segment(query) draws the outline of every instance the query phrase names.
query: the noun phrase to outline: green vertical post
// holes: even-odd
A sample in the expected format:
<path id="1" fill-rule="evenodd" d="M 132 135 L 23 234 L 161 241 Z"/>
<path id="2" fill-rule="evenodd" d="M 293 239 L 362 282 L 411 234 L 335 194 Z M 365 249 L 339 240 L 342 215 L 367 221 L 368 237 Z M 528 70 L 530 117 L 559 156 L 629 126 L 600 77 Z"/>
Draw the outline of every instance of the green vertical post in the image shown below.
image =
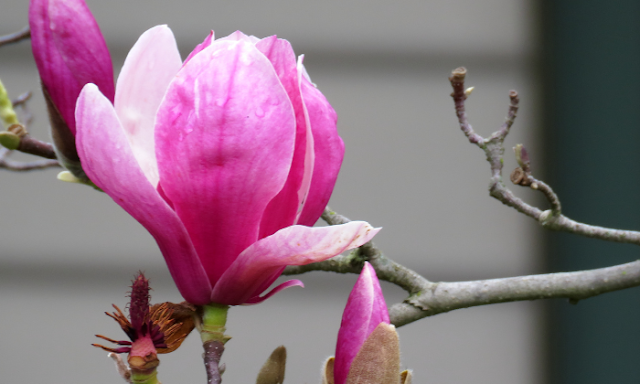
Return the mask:
<path id="1" fill-rule="evenodd" d="M 560 196 L 565 214 L 574 219 L 595 225 L 640 230 L 640 0 L 620 0 L 613 2 L 589 0 L 544 0 L 540 19 L 543 34 L 542 55 L 544 86 L 543 94 L 546 158 L 546 178 Z M 564 300 L 553 301 L 549 307 L 549 373 L 551 383 L 574 384 L 606 383 L 627 384 L 640 383 L 640 287 L 585 300 L 573 305 Z M 563 233 L 548 233 L 548 266 L 553 271 L 569 271 L 603 267 L 640 259 L 640 247 L 594 240 Z"/>

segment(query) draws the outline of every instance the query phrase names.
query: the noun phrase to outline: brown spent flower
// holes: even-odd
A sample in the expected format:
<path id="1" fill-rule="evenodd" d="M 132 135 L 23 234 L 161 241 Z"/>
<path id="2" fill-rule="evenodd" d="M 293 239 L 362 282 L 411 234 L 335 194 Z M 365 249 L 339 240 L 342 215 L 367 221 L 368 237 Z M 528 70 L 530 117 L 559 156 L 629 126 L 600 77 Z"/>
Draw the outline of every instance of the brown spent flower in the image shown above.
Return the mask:
<path id="1" fill-rule="evenodd" d="M 138 363 L 142 365 L 152 364 L 151 360 L 157 360 L 155 354 L 171 353 L 178 348 L 194 327 L 193 315 L 196 309 L 188 303 L 173 304 L 168 302 L 149 306 L 149 287 L 148 280 L 140 272 L 133 282 L 129 312 L 130 320 L 119 307 L 113 305 L 116 311 L 112 313 L 104 312 L 116 321 L 131 340 L 116 340 L 100 335 L 95 336 L 124 347 L 112 348 L 97 344 L 91 344 L 111 353 L 130 353 L 130 360 L 135 357 L 144 359 Z"/>

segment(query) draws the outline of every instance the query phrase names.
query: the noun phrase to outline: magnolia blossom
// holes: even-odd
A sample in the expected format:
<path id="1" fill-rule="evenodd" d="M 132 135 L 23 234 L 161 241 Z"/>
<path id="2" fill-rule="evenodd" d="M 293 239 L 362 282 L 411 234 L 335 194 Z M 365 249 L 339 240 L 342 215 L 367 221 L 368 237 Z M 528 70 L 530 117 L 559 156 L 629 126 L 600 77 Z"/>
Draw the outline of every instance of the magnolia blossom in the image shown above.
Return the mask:
<path id="1" fill-rule="evenodd" d="M 130 51 L 117 81 L 114 103 L 93 84 L 87 84 L 79 96 L 75 113 L 77 150 L 87 176 L 146 228 L 157 241 L 179 290 L 188 302 L 200 305 L 215 303 L 233 305 L 260 302 L 281 289 L 302 283 L 295 279 L 282 284 L 264 296 L 260 296 L 275 280 L 287 265 L 301 265 L 324 260 L 369 241 L 378 230 L 363 221 L 338 226 L 311 228 L 322 212 L 331 194 L 343 156 L 343 143 L 337 133 L 335 112 L 309 79 L 300 58 L 297 62 L 289 42 L 273 36 L 260 39 L 237 32 L 223 39 L 214 40 L 213 32 L 182 63 L 173 34 L 167 26 L 157 26 L 144 33 Z"/>

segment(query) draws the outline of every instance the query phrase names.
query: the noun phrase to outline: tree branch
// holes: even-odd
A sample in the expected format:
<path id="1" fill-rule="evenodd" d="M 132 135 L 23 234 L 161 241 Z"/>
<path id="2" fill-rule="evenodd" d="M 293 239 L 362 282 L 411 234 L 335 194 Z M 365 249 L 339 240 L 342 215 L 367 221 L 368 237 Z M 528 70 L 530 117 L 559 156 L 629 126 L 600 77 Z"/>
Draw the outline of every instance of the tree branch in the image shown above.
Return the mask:
<path id="1" fill-rule="evenodd" d="M 328 271 L 340 273 L 360 273 L 364 261 L 369 261 L 376 271 L 378 278 L 400 286 L 411 295 L 403 302 L 392 305 L 389 310 L 391 323 L 398 327 L 426 317 L 458 309 L 497 303 L 554 298 L 567 298 L 573 302 L 612 291 L 640 286 L 640 261 L 599 269 L 575 272 L 545 274 L 463 282 L 431 282 L 413 271 L 387 258 L 374 244 L 370 242 L 345 256 L 338 256 L 322 262 L 301 266 L 288 266 L 282 274 L 289 275 L 300 274 L 312 271 Z M 351 221 L 327 207 L 321 217 L 330 225 L 338 225 Z"/>
<path id="2" fill-rule="evenodd" d="M 401 326 L 425 317 L 457 309 L 489 304 L 517 301 L 545 299 L 552 298 L 568 298 L 574 304 L 579 300 L 618 290 L 640 286 L 640 260 L 629 263 L 606 268 L 575 272 L 544 274 L 497 279 L 461 282 L 449 282 L 433 283 L 425 290 L 408 298 L 405 302 L 393 305 L 390 309 L 390 316 L 394 325 Z"/>
<path id="3" fill-rule="evenodd" d="M 550 186 L 532 176 L 530 170 L 525 171 L 521 168 L 517 168 L 511 176 L 512 181 L 517 184 L 541 191 L 549 202 L 552 208 L 549 210 L 543 211 L 526 203 L 517 197 L 504 184 L 502 175 L 504 147 L 504 141 L 515 119 L 519 101 L 517 92 L 511 90 L 510 95 L 511 101 L 506 121 L 501 128 L 486 139 L 475 133 L 468 121 L 465 110 L 465 101 L 468 95 L 464 89 L 464 82 L 467 70 L 463 67 L 453 70 L 450 79 L 453 90 L 452 96 L 461 129 L 471 143 L 475 144 L 484 151 L 491 168 L 490 195 L 503 203 L 536 220 L 544 227 L 548 229 L 573 233 L 578 235 L 610 241 L 640 245 L 640 232 L 607 228 L 585 224 L 573 220 L 561 214 L 561 205 L 559 199 Z"/>
<path id="4" fill-rule="evenodd" d="M 0 36 L 0 46 L 6 45 L 24 40 L 29 39 L 31 35 L 29 26 L 25 26 L 22 30 L 8 35 Z"/>
<path id="5" fill-rule="evenodd" d="M 413 271 L 387 258 L 373 243 L 369 242 L 345 256 L 338 256 L 323 262 L 302 266 L 289 266 L 284 270 L 285 275 L 299 274 L 311 271 L 331 271 L 339 273 L 360 273 L 364 261 L 370 261 L 380 279 L 396 284 L 408 292 L 410 296 L 404 302 L 393 305 L 390 309 L 391 323 L 399 327 L 425 317 L 457 309 L 497 303 L 552 298 L 568 298 L 572 302 L 613 291 L 640 286 L 640 261 L 604 268 L 585 271 L 546 274 L 463 282 L 431 282 Z M 519 166 L 511 175 L 511 179 L 516 185 L 527 186 L 543 193 L 551 205 L 551 209 L 543 211 L 524 202 L 513 194 L 504 184 L 502 176 L 504 148 L 504 141 L 517 115 L 519 100 L 517 92 L 511 90 L 509 110 L 504 124 L 488 138 L 478 135 L 469 123 L 465 108 L 465 101 L 473 88 L 465 90 L 464 84 L 466 69 L 461 67 L 453 71 L 450 79 L 453 89 L 452 95 L 460 128 L 471 143 L 476 145 L 484 151 L 491 168 L 490 196 L 536 220 L 545 228 L 611 241 L 640 244 L 640 232 L 620 230 L 588 225 L 574 221 L 561 214 L 561 202 L 550 186 L 532 176 L 527 151 L 521 144 L 514 147 Z M 338 225 L 351 221 L 327 207 L 321 217 L 330 225 Z"/>

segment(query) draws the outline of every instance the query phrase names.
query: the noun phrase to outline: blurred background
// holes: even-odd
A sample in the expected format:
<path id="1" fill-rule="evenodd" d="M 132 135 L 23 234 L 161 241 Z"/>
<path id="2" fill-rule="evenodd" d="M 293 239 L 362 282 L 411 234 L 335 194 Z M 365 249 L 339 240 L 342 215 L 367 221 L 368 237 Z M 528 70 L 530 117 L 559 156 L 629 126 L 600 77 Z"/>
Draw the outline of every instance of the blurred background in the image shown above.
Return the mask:
<path id="1" fill-rule="evenodd" d="M 330 204 L 339 213 L 383 227 L 375 242 L 388 256 L 434 281 L 473 280 L 605 266 L 637 259 L 636 249 L 562 234 L 545 234 L 535 222 L 491 199 L 487 191 L 489 168 L 480 149 L 469 144 L 457 125 L 447 77 L 452 69 L 464 65 L 468 70 L 467 85 L 476 87 L 467 105 L 471 122 L 481 135 L 488 135 L 504 121 L 510 89 L 517 89 L 521 98 L 520 114 L 506 143 L 505 173 L 517 166 L 509 148 L 523 142 L 531 154 L 535 174 L 547 178 L 559 192 L 567 215 L 595 224 L 640 229 L 640 203 L 634 193 L 640 186 L 638 113 L 640 5 L 635 1 L 619 0 L 615 9 L 596 2 L 506 0 L 300 1 L 110 0 L 87 0 L 111 50 L 116 73 L 140 33 L 157 24 L 168 24 L 175 33 L 183 57 L 213 29 L 220 38 L 238 29 L 260 37 L 275 34 L 291 41 L 297 54 L 304 54 L 309 74 L 335 108 L 347 150 L 343 168 Z M 0 172 L 1 221 L 0 238 L 0 373 L 3 382 L 74 382 L 112 383 L 121 381 L 104 352 L 90 346 L 97 332 L 118 339 L 124 336 L 116 323 L 104 315 L 112 303 L 125 307 L 129 283 L 136 271 L 144 270 L 152 283 L 154 302 L 181 300 L 152 237 L 105 195 L 83 186 L 56 181 L 57 169 L 25 173 Z M 416 383 L 636 383 L 640 369 L 640 296 L 638 288 L 570 305 L 566 301 L 513 303 L 460 310 L 425 319 L 400 328 L 403 368 L 413 369 Z M 287 383 L 318 383 L 323 360 L 333 354 L 342 311 L 357 276 L 315 272 L 300 276 L 307 288 L 286 290 L 258 306 L 232 308 L 227 332 L 233 336 L 224 355 L 226 383 L 252 383 L 261 365 L 274 348 L 282 344 L 288 348 Z M 36 118 L 30 130 L 34 136 L 47 140 L 47 118 L 28 41 L 0 49 L 0 77 L 14 98 L 28 89 L 35 93 L 30 107 Z M 160 378 L 165 383 L 205 382 L 199 339 L 194 333 L 177 352 L 161 357 Z M 27 24 L 27 0 L 2 0 L 0 34 L 12 33 Z M 404 300 L 405 292 L 382 282 L 388 305 Z M 544 206 L 539 196 L 518 187 L 517 193 L 530 202 Z"/>

